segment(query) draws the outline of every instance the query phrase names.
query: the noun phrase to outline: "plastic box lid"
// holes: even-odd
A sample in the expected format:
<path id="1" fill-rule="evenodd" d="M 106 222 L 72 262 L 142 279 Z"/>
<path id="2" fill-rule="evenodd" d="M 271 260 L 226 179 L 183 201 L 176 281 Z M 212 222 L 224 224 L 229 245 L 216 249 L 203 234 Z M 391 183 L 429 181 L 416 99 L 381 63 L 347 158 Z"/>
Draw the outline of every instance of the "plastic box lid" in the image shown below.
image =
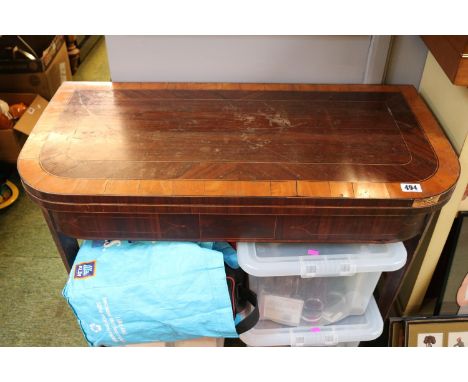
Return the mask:
<path id="1" fill-rule="evenodd" d="M 363 272 L 375 272 L 394 271 L 403 267 L 406 261 L 407 253 L 402 242 L 383 244 L 333 244 L 301 243 L 251 243 L 239 242 L 237 246 L 238 262 L 242 269 L 251 275 L 259 277 L 282 276 L 290 276 L 299 275 L 304 278 L 311 277 L 348 276 Z"/>
<path id="2" fill-rule="evenodd" d="M 381 334 L 383 330 L 383 321 L 376 303 L 374 297 L 372 297 L 366 310 L 365 314 L 361 315 L 350 316 L 332 325 L 320 326 L 315 326 L 289 327 L 267 321 L 259 321 L 255 327 L 248 331 L 240 335 L 240 339 L 249 346 L 334 346 L 341 343 L 352 342 L 369 341 L 378 338 Z"/>

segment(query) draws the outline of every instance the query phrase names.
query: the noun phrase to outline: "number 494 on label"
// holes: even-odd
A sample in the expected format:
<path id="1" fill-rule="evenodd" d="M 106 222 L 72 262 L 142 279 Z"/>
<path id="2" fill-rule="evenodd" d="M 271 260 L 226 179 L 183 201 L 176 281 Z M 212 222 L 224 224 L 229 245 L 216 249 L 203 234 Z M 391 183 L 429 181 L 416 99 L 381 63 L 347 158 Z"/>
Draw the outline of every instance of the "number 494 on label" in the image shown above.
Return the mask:
<path id="1" fill-rule="evenodd" d="M 401 190 L 404 192 L 422 192 L 422 189 L 420 184 L 413 184 L 401 183 Z"/>

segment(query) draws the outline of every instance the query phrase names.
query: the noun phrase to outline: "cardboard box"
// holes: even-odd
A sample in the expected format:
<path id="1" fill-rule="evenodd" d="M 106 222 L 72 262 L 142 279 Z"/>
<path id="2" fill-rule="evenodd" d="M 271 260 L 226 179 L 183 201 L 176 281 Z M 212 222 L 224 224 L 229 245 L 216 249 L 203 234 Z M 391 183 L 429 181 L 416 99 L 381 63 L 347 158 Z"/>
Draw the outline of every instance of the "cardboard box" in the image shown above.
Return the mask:
<path id="1" fill-rule="evenodd" d="M 61 37 L 58 42 L 54 39 L 53 45 L 60 45 L 59 49 L 50 47 L 41 60 L 41 64 L 32 68 L 29 72 L 25 72 L 26 67 L 17 62 L 16 73 L 14 62 L 8 67 L 4 62 L 3 73 L 0 66 L 0 92 L 7 92 L 35 93 L 40 95 L 49 101 L 63 81 L 72 80 L 72 77 L 67 50 L 66 45 Z M 45 69 L 43 71 L 37 69 Z"/>
<path id="2" fill-rule="evenodd" d="M 15 164 L 21 149 L 32 130 L 48 103 L 44 98 L 36 94 L 14 93 L 0 93 L 0 99 L 4 100 L 10 105 L 21 102 L 25 103 L 28 107 L 28 108 L 21 118 L 17 121 L 13 128 L 8 130 L 0 130 L 0 161 Z"/>

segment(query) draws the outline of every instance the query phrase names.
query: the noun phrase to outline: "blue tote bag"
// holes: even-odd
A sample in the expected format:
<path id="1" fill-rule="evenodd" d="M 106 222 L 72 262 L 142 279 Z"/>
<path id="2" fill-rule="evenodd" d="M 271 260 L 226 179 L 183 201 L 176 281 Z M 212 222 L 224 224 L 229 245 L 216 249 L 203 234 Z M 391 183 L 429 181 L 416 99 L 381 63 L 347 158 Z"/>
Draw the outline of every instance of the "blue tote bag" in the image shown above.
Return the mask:
<path id="1" fill-rule="evenodd" d="M 86 340 L 92 346 L 119 346 L 127 344 L 160 341 L 169 342 L 204 337 L 217 337 L 234 338 L 255 325 L 258 320 L 258 311 L 256 307 L 256 296 L 243 285 L 244 279 L 238 266 L 236 252 L 227 243 L 159 242 L 132 242 L 115 240 L 111 241 L 84 241 L 78 253 L 63 292 L 64 296 L 75 313 Z M 245 307 L 246 300 L 255 307 L 245 318 L 236 312 Z"/>

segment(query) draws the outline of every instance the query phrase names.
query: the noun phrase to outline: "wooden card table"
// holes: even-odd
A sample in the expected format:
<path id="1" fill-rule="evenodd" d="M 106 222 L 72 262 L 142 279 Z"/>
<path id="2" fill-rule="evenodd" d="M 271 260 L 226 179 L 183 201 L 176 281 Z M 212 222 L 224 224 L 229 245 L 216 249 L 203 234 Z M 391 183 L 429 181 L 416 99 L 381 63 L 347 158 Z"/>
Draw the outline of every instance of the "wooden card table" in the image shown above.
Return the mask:
<path id="1" fill-rule="evenodd" d="M 125 83 L 91 83 L 69 82 L 62 85 L 39 120 L 20 155 L 18 169 L 27 193 L 42 209 L 67 270 L 71 267 L 78 248 L 76 238 L 91 239 L 298 242 L 381 242 L 404 241 L 408 251 L 408 265 L 402 270 L 388 274 L 379 303 L 384 317 L 394 299 L 420 238 L 432 215 L 449 199 L 459 174 L 457 157 L 433 116 L 412 86 L 243 84 Z"/>

